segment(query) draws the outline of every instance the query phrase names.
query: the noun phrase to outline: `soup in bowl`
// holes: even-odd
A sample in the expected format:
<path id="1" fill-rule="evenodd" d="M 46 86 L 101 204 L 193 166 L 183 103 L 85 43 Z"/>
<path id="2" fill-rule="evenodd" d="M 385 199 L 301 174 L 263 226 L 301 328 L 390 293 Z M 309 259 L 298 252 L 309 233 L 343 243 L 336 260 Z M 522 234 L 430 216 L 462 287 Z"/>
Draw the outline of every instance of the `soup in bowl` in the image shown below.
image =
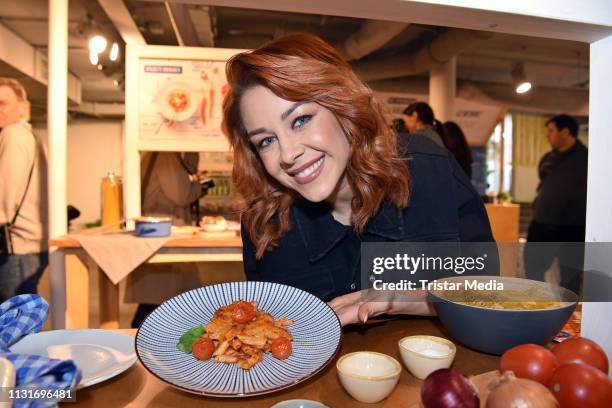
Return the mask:
<path id="1" fill-rule="evenodd" d="M 442 323 L 456 340 L 469 347 L 482 352 L 499 355 L 517 345 L 528 343 L 544 345 L 551 341 L 569 319 L 576 306 L 578 296 L 570 290 L 543 282 L 511 277 L 489 276 L 456 276 L 437 280 L 429 285 L 428 298 L 433 304 Z"/>

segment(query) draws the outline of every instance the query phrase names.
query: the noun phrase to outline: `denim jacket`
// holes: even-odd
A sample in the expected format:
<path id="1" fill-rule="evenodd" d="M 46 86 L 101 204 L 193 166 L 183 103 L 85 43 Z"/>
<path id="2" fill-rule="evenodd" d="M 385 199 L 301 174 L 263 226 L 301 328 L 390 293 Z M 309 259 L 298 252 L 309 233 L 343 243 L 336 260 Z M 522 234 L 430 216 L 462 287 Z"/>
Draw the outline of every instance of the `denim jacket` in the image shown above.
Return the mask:
<path id="1" fill-rule="evenodd" d="M 248 280 L 268 281 L 281 283 L 300 288 L 328 301 L 335 297 L 355 291 L 360 289 L 360 242 L 428 242 L 461 241 L 489 242 L 493 239 L 486 211 L 479 196 L 450 152 L 424 137 L 416 135 L 400 135 L 400 147 L 410 171 L 410 195 L 408 207 L 400 210 L 389 201 L 385 201 L 378 212 L 367 224 L 364 233 L 359 237 L 353 232 L 352 227 L 342 225 L 332 217 L 329 205 L 325 203 L 312 203 L 302 199 L 295 202 L 290 210 L 291 230 L 280 239 L 276 248 L 266 252 L 261 260 L 256 260 L 254 247 L 243 227 L 242 232 L 244 269 Z"/>

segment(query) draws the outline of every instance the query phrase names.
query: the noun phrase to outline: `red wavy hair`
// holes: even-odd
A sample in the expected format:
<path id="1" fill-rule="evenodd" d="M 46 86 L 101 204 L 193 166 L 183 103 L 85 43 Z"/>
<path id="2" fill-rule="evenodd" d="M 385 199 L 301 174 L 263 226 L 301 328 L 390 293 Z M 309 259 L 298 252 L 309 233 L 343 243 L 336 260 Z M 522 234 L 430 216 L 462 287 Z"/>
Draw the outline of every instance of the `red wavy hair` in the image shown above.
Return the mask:
<path id="1" fill-rule="evenodd" d="M 409 176 L 407 166 L 398 153 L 397 135 L 386 123 L 382 108 L 368 87 L 357 77 L 348 64 L 331 46 L 317 36 L 304 33 L 296 33 L 281 37 L 253 51 L 237 54 L 227 62 L 226 73 L 230 89 L 223 101 L 223 129 L 234 151 L 233 183 L 242 200 L 242 222 L 256 250 L 256 258 L 261 259 L 266 251 L 274 248 L 280 239 L 290 228 L 290 208 L 295 198 L 295 192 L 283 186 L 267 174 L 256 150 L 249 141 L 240 117 L 240 98 L 250 87 L 262 85 L 279 97 L 291 101 L 312 101 L 328 109 L 335 115 L 349 142 L 351 149 L 346 171 L 348 181 L 354 194 L 352 201 L 352 222 L 357 235 L 363 232 L 369 219 L 375 215 L 384 199 L 389 199 L 397 208 L 406 208 L 409 196 Z"/>

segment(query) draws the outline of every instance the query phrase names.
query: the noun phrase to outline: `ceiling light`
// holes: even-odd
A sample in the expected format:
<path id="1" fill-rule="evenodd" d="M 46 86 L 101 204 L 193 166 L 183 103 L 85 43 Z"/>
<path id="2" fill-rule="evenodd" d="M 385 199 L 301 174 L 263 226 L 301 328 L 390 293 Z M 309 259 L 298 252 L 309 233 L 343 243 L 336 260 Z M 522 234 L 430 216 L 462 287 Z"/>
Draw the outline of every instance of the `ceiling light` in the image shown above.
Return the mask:
<path id="1" fill-rule="evenodd" d="M 99 61 L 99 57 L 98 53 L 94 51 L 90 51 L 89 56 L 90 63 L 93 65 L 97 65 Z"/>
<path id="2" fill-rule="evenodd" d="M 89 46 L 90 52 L 95 52 L 99 54 L 105 50 L 107 46 L 107 42 L 106 38 L 100 35 L 94 35 L 89 41 Z"/>
<path id="3" fill-rule="evenodd" d="M 530 82 L 522 82 L 516 86 L 515 91 L 516 93 L 521 94 L 528 92 L 531 89 L 532 85 Z"/>
<path id="4" fill-rule="evenodd" d="M 119 46 L 116 42 L 112 44 L 111 49 L 109 55 L 109 57 L 111 61 L 115 61 L 118 59 L 119 53 Z"/>
<path id="5" fill-rule="evenodd" d="M 523 63 L 517 63 L 512 71 L 512 75 L 513 85 L 516 93 L 521 94 L 528 92 L 532 88 L 532 84 L 526 75 Z"/>

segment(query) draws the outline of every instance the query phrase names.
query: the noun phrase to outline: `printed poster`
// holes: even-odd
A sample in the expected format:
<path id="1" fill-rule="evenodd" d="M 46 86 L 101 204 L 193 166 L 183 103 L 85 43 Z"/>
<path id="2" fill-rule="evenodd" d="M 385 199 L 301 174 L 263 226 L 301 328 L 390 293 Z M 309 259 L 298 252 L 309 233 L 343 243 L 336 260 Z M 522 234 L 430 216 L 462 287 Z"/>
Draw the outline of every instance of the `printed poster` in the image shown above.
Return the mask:
<path id="1" fill-rule="evenodd" d="M 229 88 L 225 75 L 225 61 L 160 59 L 141 59 L 139 63 L 139 139 L 174 140 L 189 140 L 216 139 L 224 137 L 221 130 L 222 110 L 222 101 Z"/>

